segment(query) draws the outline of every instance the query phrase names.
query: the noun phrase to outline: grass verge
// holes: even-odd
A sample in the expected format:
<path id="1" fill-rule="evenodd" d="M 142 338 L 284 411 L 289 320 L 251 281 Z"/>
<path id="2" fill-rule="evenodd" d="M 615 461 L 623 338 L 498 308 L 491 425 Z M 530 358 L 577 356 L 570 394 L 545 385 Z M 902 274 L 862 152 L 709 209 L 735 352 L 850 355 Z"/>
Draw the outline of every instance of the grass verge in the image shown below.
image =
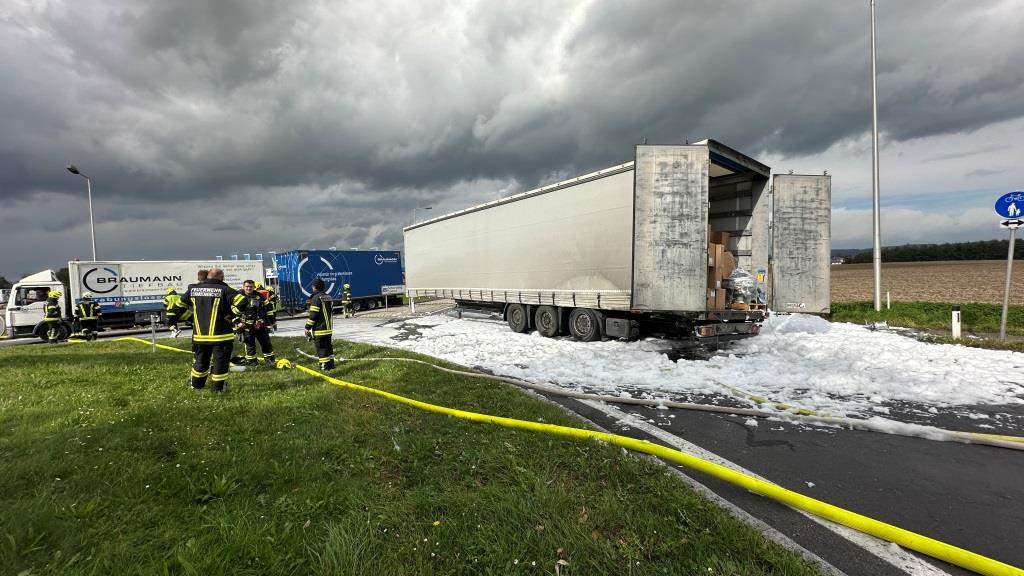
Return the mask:
<path id="1" fill-rule="evenodd" d="M 893 325 L 913 328 L 950 330 L 951 316 L 952 304 L 946 303 L 914 302 L 893 302 L 891 309 L 875 312 L 872 301 L 832 303 L 830 319 L 834 321 L 860 323 L 868 321 L 886 321 Z M 999 333 L 1002 305 L 975 303 L 960 304 L 962 330 L 980 333 Z M 1007 334 L 1024 335 L 1024 306 L 1012 305 L 1008 307 L 1007 324 Z"/>
<path id="2" fill-rule="evenodd" d="M 18 346 L 0 349 L 4 385 L 0 391 L 0 566 L 15 574 L 552 574 L 561 548 L 570 565 L 562 574 L 817 574 L 814 568 L 694 493 L 662 466 L 611 446 L 483 425 L 420 411 L 379 398 L 344 390 L 291 370 L 256 369 L 231 376 L 227 395 L 187 389 L 189 356 L 128 343 L 104 343 Z M 335 376 L 427 401 L 467 410 L 573 426 L 581 424 L 556 407 L 491 381 L 454 376 L 410 363 L 342 364 Z M 416 355 L 338 341 L 336 353 L 346 356 Z M 274 338 L 280 352 L 306 343 L 301 339 Z"/>

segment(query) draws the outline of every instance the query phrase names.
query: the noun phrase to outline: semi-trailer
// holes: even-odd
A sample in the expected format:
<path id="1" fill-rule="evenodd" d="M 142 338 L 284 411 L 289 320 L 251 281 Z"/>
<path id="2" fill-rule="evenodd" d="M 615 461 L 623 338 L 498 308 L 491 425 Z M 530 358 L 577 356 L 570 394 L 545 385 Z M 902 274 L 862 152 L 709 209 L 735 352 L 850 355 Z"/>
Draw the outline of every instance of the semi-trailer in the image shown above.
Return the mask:
<path id="1" fill-rule="evenodd" d="M 770 167 L 714 140 L 685 145 L 638 145 L 630 162 L 413 224 L 404 229 L 407 294 L 411 297 L 431 296 L 455 299 L 458 305 L 499 309 L 513 332 L 536 330 L 547 338 L 566 333 L 584 342 L 605 337 L 632 339 L 645 334 L 717 342 L 756 335 L 769 308 L 782 312 L 828 313 L 830 304 L 830 175 L 771 174 Z M 747 287 L 742 302 L 732 298 L 741 282 Z"/>
<path id="2" fill-rule="evenodd" d="M 282 307 L 294 312 L 304 310 L 312 293 L 310 285 L 315 278 L 320 278 L 325 284 L 325 292 L 333 302 L 342 302 L 344 284 L 349 284 L 352 307 L 356 311 L 381 307 L 397 303 L 404 291 L 402 263 L 400 252 L 371 250 L 293 250 L 276 254 L 276 269 L 279 288 L 278 293 Z"/>

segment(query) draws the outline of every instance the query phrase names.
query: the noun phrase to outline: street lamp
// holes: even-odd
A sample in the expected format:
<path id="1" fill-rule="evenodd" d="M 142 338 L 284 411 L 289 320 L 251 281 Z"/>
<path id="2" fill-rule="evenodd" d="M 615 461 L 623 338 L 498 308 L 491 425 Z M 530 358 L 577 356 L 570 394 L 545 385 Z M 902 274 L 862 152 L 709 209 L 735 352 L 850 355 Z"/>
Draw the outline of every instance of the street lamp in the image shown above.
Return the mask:
<path id="1" fill-rule="evenodd" d="M 92 201 L 91 198 L 91 181 L 88 176 L 80 172 L 78 168 L 72 164 L 67 166 L 67 170 L 73 174 L 81 176 L 86 179 L 90 221 L 90 227 L 92 251 L 92 260 L 97 261 L 94 222 Z"/>
<path id="2" fill-rule="evenodd" d="M 423 207 L 414 207 L 413 212 L 413 224 L 417 223 L 416 222 L 416 211 L 419 210 L 431 210 L 433 206 L 427 206 Z"/>
<path id="3" fill-rule="evenodd" d="M 872 177 L 873 199 L 873 260 L 874 282 L 874 306 L 876 312 L 881 310 L 881 252 L 880 229 L 879 164 L 878 137 L 876 62 L 875 35 L 875 0 L 870 0 L 871 34 L 871 62 L 872 84 L 872 164 L 873 172 Z"/>

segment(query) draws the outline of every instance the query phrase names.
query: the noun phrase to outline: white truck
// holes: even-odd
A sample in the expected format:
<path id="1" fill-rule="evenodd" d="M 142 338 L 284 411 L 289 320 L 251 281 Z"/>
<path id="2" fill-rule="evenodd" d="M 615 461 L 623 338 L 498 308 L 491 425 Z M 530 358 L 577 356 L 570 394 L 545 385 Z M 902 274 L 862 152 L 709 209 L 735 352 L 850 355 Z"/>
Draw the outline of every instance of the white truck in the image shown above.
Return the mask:
<path id="1" fill-rule="evenodd" d="M 714 275 L 709 249 L 711 237 L 726 238 L 724 248 L 737 267 L 751 272 L 773 310 L 828 313 L 830 302 L 830 176 L 772 175 L 769 167 L 715 141 L 707 140 L 691 145 L 636 145 L 633 161 L 414 224 L 404 229 L 407 292 L 410 297 L 431 296 L 454 299 L 461 306 L 498 308 L 512 330 L 523 333 L 534 328 L 545 337 L 568 334 L 584 342 L 609 337 L 632 339 L 644 334 L 717 342 L 755 335 L 768 310 L 761 303 L 736 310 L 714 294 L 725 287 Z"/>
<path id="2" fill-rule="evenodd" d="M 73 261 L 68 264 L 70 286 L 64 285 L 53 270 L 45 270 L 20 279 L 12 288 L 12 296 L 5 312 L 5 319 L 8 337 L 39 336 L 44 328 L 42 322 L 47 293 L 53 289 L 61 292 L 62 327 L 69 335 L 75 306 L 80 302 L 84 293 L 89 292 L 102 309 L 101 327 L 127 327 L 150 324 L 150 315 L 160 315 L 163 321 L 163 301 L 167 287 L 172 286 L 180 293 L 197 280 L 198 270 L 216 267 L 224 270 L 226 283 L 240 289 L 242 282 L 247 279 L 263 281 L 264 267 L 262 261 L 103 261 L 91 262 Z"/>

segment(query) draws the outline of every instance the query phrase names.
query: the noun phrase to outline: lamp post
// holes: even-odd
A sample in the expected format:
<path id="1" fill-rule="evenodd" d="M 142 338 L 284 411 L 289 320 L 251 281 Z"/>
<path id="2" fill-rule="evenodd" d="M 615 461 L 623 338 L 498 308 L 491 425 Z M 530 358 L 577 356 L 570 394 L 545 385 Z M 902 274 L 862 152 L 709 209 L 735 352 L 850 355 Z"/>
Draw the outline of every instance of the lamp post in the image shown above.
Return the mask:
<path id="1" fill-rule="evenodd" d="M 881 257 L 880 222 L 879 171 L 878 130 L 877 105 L 876 59 L 875 42 L 875 0 L 870 0 L 871 32 L 871 61 L 872 83 L 872 161 L 873 173 L 872 177 L 873 197 L 873 260 L 874 282 L 874 305 L 875 311 L 881 311 Z"/>
<path id="2" fill-rule="evenodd" d="M 87 181 L 87 189 L 90 223 L 91 244 L 92 250 L 92 260 L 97 261 L 94 222 L 93 209 L 91 197 L 91 181 L 88 176 L 80 172 L 78 168 L 72 164 L 67 166 L 67 170 L 73 174 L 81 176 Z"/>
<path id="3" fill-rule="evenodd" d="M 415 224 L 416 222 L 416 211 L 419 210 L 431 210 L 433 206 L 426 206 L 424 207 L 414 207 L 413 212 L 413 222 L 411 223 Z"/>

